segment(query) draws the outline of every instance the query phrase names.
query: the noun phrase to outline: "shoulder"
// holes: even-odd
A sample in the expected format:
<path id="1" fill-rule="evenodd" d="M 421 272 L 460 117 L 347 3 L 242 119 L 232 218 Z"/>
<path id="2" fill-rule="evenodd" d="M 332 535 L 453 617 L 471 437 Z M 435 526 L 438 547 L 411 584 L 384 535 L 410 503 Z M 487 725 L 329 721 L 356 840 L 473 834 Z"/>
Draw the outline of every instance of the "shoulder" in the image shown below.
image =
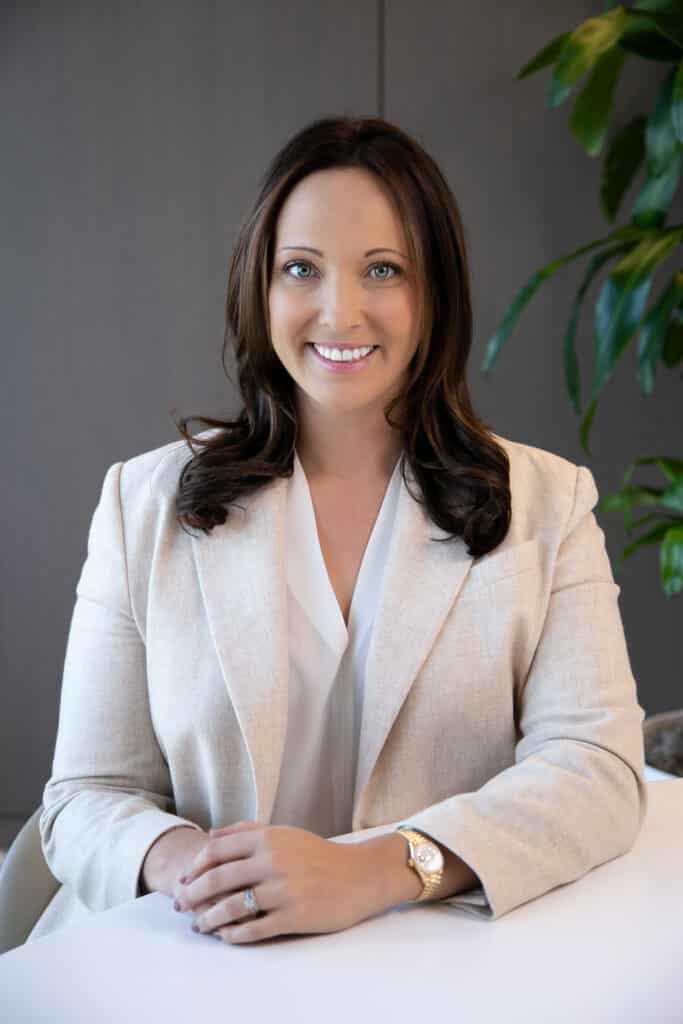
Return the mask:
<path id="1" fill-rule="evenodd" d="M 513 511 L 513 517 L 525 532 L 562 525 L 566 530 L 570 525 L 570 520 L 593 509 L 598 500 L 598 490 L 591 470 L 551 451 L 492 434 L 494 438 L 507 452 L 510 464 L 510 483 Z"/>
<path id="2" fill-rule="evenodd" d="M 534 482 L 545 487 L 555 487 L 573 492 L 579 465 L 566 458 L 549 450 L 512 440 L 492 433 L 495 440 L 505 449 L 510 461 L 511 486 Z"/>
<path id="3" fill-rule="evenodd" d="M 191 459 L 193 454 L 187 441 L 182 438 L 176 441 L 134 455 L 121 462 L 120 478 L 121 498 L 123 506 L 136 507 L 141 503 L 164 504 L 174 500 L 182 470 Z M 208 430 L 195 436 L 201 441 L 219 431 Z"/>

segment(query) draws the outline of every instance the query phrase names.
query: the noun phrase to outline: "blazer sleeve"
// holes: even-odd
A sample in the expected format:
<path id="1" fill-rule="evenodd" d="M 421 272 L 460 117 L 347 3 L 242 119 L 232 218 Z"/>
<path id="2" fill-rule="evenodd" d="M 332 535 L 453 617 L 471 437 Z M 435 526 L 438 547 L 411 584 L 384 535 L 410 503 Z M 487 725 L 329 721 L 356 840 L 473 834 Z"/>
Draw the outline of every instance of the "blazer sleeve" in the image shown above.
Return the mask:
<path id="1" fill-rule="evenodd" d="M 405 822 L 455 852 L 478 875 L 482 887 L 438 901 L 461 907 L 464 911 L 493 920 L 558 886 L 577 880 L 595 867 L 627 852 L 636 840 L 646 814 L 647 788 L 644 779 L 643 709 L 639 706 L 618 605 L 619 586 L 614 582 L 602 531 L 592 511 L 599 496 L 591 470 L 577 466 L 574 503 L 558 550 L 544 625 L 516 710 L 519 724 L 514 764 L 473 792 L 458 794 L 410 816 Z"/>
<path id="2" fill-rule="evenodd" d="M 43 851 L 51 872 L 63 883 L 72 887 L 81 901 L 92 911 L 102 910 L 140 896 L 139 876 L 147 850 L 160 835 L 179 825 L 200 827 L 174 813 L 173 789 L 167 765 L 155 735 L 148 700 L 145 644 L 132 612 L 127 575 L 126 551 L 120 496 L 120 480 L 124 463 L 118 462 L 108 468 L 89 531 L 87 553 L 76 588 L 76 600 L 67 641 L 59 710 L 59 721 L 51 776 L 44 789 L 40 828 Z"/>

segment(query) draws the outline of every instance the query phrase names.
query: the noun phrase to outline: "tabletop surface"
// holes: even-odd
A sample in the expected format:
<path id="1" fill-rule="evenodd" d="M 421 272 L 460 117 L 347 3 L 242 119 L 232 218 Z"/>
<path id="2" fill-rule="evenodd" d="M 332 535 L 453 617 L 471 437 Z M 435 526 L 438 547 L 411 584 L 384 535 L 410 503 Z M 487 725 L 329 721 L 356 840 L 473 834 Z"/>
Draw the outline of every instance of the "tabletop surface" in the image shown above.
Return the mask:
<path id="1" fill-rule="evenodd" d="M 648 782 L 649 808 L 643 827 L 631 851 L 491 922 L 445 904 L 402 905 L 344 931 L 330 934 L 281 937 L 259 943 L 234 946 L 191 932 L 191 915 L 174 913 L 170 899 L 159 892 L 103 912 L 0 956 L 0 1021 L 81 1024 L 185 1022 L 236 1014 L 251 1021 L 353 1022 L 437 1019 L 455 1013 L 458 1020 L 525 1024 L 683 1024 L 683 779 Z"/>

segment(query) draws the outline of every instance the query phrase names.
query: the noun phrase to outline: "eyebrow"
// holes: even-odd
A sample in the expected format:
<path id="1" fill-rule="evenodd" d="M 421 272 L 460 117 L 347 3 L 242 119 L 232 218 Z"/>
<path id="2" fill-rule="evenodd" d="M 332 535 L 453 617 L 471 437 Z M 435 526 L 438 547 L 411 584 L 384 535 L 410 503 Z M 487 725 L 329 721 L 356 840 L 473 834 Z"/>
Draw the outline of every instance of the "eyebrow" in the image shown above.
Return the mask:
<path id="1" fill-rule="evenodd" d="M 402 253 L 397 250 L 385 247 L 380 247 L 369 250 L 365 252 L 364 256 L 367 257 L 373 254 L 381 252 L 393 252 L 405 259 L 407 258 Z M 286 249 L 306 250 L 323 257 L 324 255 L 321 251 L 311 247 L 305 246 L 281 246 L 277 251 L 282 251 Z"/>

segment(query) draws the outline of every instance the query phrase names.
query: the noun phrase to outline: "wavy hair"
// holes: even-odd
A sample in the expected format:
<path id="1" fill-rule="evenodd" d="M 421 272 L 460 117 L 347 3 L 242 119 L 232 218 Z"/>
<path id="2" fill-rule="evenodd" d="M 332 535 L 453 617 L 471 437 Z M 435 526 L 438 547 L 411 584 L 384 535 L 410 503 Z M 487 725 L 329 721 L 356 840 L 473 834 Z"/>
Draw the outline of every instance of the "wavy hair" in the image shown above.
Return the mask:
<path id="1" fill-rule="evenodd" d="M 487 426 L 473 411 L 466 380 L 466 368 L 472 341 L 472 313 L 464 228 L 454 196 L 437 164 L 411 136 L 382 118 L 341 116 L 316 120 L 291 137 L 267 168 L 255 203 L 239 231 L 229 270 L 226 299 L 226 322 L 222 358 L 224 372 L 227 346 L 233 343 L 243 408 L 235 419 L 223 420 L 201 415 L 173 419 L 192 452 L 179 477 L 175 506 L 178 523 L 207 533 L 227 520 L 230 505 L 278 477 L 291 477 L 298 434 L 293 380 L 280 361 L 270 341 L 268 301 L 277 217 L 289 193 L 308 174 L 330 168 L 361 168 L 372 173 L 389 190 L 404 228 L 412 265 L 417 268 L 419 344 L 408 368 L 409 380 L 404 393 L 393 399 L 384 410 L 386 422 L 401 433 L 403 445 L 401 470 L 406 487 L 406 460 L 422 493 L 410 492 L 436 524 L 451 535 L 442 540 L 461 536 L 475 558 L 495 548 L 507 534 L 511 515 L 508 455 Z M 214 428 L 197 438 L 186 430 L 193 419 Z"/>

